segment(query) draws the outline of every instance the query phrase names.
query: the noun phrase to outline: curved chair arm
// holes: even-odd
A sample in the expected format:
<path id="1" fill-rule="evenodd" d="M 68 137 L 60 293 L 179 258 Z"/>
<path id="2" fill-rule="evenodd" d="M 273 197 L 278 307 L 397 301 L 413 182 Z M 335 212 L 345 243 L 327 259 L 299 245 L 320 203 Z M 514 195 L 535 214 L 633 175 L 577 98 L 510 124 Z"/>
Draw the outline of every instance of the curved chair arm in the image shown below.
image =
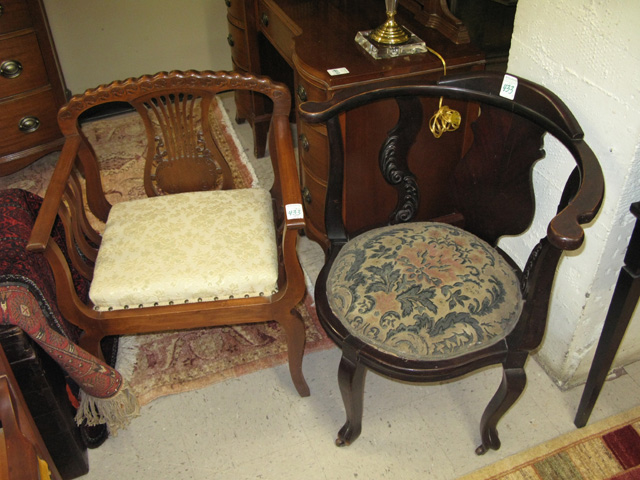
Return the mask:
<path id="1" fill-rule="evenodd" d="M 272 134 L 270 138 L 270 150 L 273 157 L 273 165 L 275 177 L 274 191 L 280 190 L 282 196 L 281 200 L 282 204 L 285 209 L 285 224 L 288 229 L 301 229 L 305 227 L 305 220 L 294 215 L 290 217 L 287 213 L 287 206 L 296 205 L 302 205 L 302 200 L 296 161 L 294 151 L 288 115 L 274 113 L 272 117 L 271 130 Z"/>
<path id="2" fill-rule="evenodd" d="M 79 135 L 74 135 L 67 137 L 49 185 L 40 210 L 34 225 L 27 247 L 27 251 L 38 252 L 43 252 L 46 248 L 50 238 L 55 220 L 63 201 L 63 197 L 82 141 Z"/>
<path id="3" fill-rule="evenodd" d="M 550 222 L 547 231 L 549 241 L 555 246 L 563 250 L 574 250 L 580 247 L 584 240 L 584 231 L 580 225 L 590 222 L 598 212 L 604 198 L 604 179 L 601 167 L 595 155 L 588 145 L 582 140 L 573 141 L 573 153 L 577 166 L 580 177 L 580 185 L 578 190 L 567 206 L 558 213 Z"/>

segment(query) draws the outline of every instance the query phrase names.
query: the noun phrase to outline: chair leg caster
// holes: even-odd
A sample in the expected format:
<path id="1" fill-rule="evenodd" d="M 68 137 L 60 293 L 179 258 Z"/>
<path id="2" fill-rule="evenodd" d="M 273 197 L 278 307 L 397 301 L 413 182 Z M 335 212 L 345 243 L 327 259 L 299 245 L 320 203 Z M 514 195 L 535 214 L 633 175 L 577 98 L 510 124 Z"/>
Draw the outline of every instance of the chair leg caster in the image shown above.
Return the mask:
<path id="1" fill-rule="evenodd" d="M 347 421 L 343 427 L 339 430 L 335 444 L 340 447 L 344 446 L 348 446 L 354 442 L 360 435 L 361 431 L 361 426 L 353 426 L 351 422 Z"/>
<path id="2" fill-rule="evenodd" d="M 484 445 L 481 445 L 477 447 L 475 451 L 476 455 L 480 456 L 485 454 L 488 450 Z"/>
<path id="3" fill-rule="evenodd" d="M 490 450 L 497 450 L 499 449 L 501 445 L 500 441 L 499 441 L 496 436 L 496 440 L 491 442 L 487 444 L 484 443 L 477 447 L 475 451 L 476 455 L 480 456 L 485 454 L 486 453 Z"/>

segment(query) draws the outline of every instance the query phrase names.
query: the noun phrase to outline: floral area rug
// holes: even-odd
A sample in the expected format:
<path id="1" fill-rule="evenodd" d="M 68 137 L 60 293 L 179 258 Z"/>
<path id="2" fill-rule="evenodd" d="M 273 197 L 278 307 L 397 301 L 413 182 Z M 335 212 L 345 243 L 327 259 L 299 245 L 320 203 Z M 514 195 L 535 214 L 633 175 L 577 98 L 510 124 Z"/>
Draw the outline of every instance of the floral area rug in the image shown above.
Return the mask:
<path id="1" fill-rule="evenodd" d="M 625 480 L 640 479 L 640 406 L 631 410 L 569 433 L 526 451 L 505 459 L 462 478 L 460 480 Z"/>
<path id="2" fill-rule="evenodd" d="M 231 327 L 215 327 L 155 334 L 121 336 L 116 368 L 127 380 L 140 404 L 144 405 L 161 396 L 201 388 L 210 384 L 287 362 L 286 343 L 283 331 L 275 321 L 262 324 L 239 325 Z M 135 112 L 85 123 L 82 130 L 92 144 L 101 165 L 105 193 L 112 204 L 145 195 L 141 180 L 146 146 L 143 125 Z M 230 120 L 220 101 L 213 113 L 214 135 L 221 151 L 231 166 L 237 186 L 250 187 L 258 184 L 254 170 L 234 131 Z M 10 176 L 0 178 L 0 189 L 21 188 L 43 197 L 59 154 L 55 153 Z M 307 336 L 306 353 L 331 347 L 333 343 L 327 338 L 318 322 L 311 297 L 307 297 L 297 308 L 305 322 Z M 95 218 L 91 221 L 97 229 L 101 230 L 100 222 Z"/>

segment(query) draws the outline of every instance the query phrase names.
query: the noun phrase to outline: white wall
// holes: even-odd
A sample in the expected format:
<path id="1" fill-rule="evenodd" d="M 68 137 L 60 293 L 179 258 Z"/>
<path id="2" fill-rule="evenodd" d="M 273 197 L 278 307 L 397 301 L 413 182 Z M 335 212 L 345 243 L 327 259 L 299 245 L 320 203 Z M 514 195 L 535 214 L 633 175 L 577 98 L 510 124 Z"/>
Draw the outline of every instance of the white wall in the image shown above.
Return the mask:
<path id="1" fill-rule="evenodd" d="M 640 200 L 640 64 L 640 3 L 636 0 L 574 0 L 567 2 L 552 0 L 521 0 L 518 4 L 508 66 L 509 72 L 545 85 L 560 96 L 573 112 L 585 131 L 585 138 L 598 157 L 603 168 L 606 185 L 605 201 L 598 217 L 586 230 L 586 242 L 577 254 L 568 254 L 562 259 L 554 288 L 547 334 L 537 359 L 560 385 L 570 387 L 585 380 L 635 219 L 629 212 L 630 203 Z M 534 174 L 534 188 L 543 195 L 537 206 L 537 214 L 552 215 L 564 181 L 572 169 L 570 158 L 553 138 L 545 142 L 546 158 L 537 165 Z M 634 317 L 615 363 L 621 365 L 640 359 L 640 320 Z M 535 222 L 527 235 L 531 247 L 544 233 L 544 223 Z M 514 242 L 507 240 L 504 246 L 523 264 L 526 259 L 524 249 L 517 249 Z"/>
<path id="2" fill-rule="evenodd" d="M 223 0 L 111 0 L 107 1 L 89 0 L 44 0 L 45 6 L 67 86 L 75 94 L 98 85 L 120 79 L 174 69 L 227 70 L 232 68 L 230 50 L 226 40 L 228 33 L 226 18 L 226 7 Z"/>

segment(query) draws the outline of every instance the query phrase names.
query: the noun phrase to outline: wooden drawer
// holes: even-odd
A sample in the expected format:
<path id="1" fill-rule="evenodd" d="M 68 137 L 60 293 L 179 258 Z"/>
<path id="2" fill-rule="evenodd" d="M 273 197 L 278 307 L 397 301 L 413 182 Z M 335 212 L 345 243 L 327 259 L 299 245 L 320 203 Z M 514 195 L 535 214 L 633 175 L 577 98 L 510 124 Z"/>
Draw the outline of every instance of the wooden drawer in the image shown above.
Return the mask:
<path id="1" fill-rule="evenodd" d="M 302 184 L 303 202 L 308 223 L 310 218 L 314 224 L 312 230 L 320 231 L 324 231 L 324 215 L 326 192 L 327 184 L 321 180 L 317 178 L 303 165 L 301 178 Z"/>
<path id="2" fill-rule="evenodd" d="M 0 34 L 2 34 L 31 27 L 32 23 L 29 13 L 27 4 L 25 0 L 3 0 L 0 4 Z"/>
<path id="3" fill-rule="evenodd" d="M 43 144 L 60 137 L 60 132 L 57 125 L 57 109 L 53 91 L 47 88 L 30 95 L 11 99 L 0 102 L 0 110 L 2 114 L 0 118 L 0 130 L 3 135 L 3 140 L 0 146 L 0 156 L 19 151 L 34 145 Z M 35 130 L 30 132 L 22 131 L 19 127 L 22 120 L 33 117 L 39 121 L 39 126 Z"/>
<path id="4" fill-rule="evenodd" d="M 298 147 L 301 160 L 307 169 L 316 177 L 324 181 L 328 179 L 329 168 L 328 164 L 329 154 L 328 140 L 325 125 L 310 125 L 304 122 L 298 122 L 298 129 L 299 133 L 298 140 Z"/>
<path id="5" fill-rule="evenodd" d="M 245 30 L 232 22 L 236 19 L 232 17 L 228 17 L 228 24 L 229 34 L 227 38 L 229 45 L 231 48 L 233 62 L 244 71 L 249 71 L 249 60 L 248 51 L 245 39 Z"/>
<path id="6" fill-rule="evenodd" d="M 291 64 L 294 47 L 294 37 L 302 33 L 298 26 L 294 24 L 281 9 L 271 0 L 260 0 L 258 3 L 258 16 L 259 28 L 283 57 L 286 60 Z"/>
<path id="7" fill-rule="evenodd" d="M 322 88 L 316 84 L 299 75 L 296 75 L 295 82 L 295 90 L 294 94 L 296 106 L 306 101 L 323 101 L 327 100 L 327 92 L 326 88 Z"/>
<path id="8" fill-rule="evenodd" d="M 6 97 L 47 85 L 49 82 L 36 35 L 34 32 L 19 35 L 6 37 L 0 41 L 0 64 L 3 69 L 8 69 L 11 62 L 11 68 L 19 68 L 13 76 L 9 74 L 8 70 L 0 76 L 0 97 Z"/>
<path id="9" fill-rule="evenodd" d="M 228 15 L 235 17 L 238 21 L 243 23 L 244 27 L 244 11 L 243 0 L 225 0 L 225 5 L 226 3 Z"/>

